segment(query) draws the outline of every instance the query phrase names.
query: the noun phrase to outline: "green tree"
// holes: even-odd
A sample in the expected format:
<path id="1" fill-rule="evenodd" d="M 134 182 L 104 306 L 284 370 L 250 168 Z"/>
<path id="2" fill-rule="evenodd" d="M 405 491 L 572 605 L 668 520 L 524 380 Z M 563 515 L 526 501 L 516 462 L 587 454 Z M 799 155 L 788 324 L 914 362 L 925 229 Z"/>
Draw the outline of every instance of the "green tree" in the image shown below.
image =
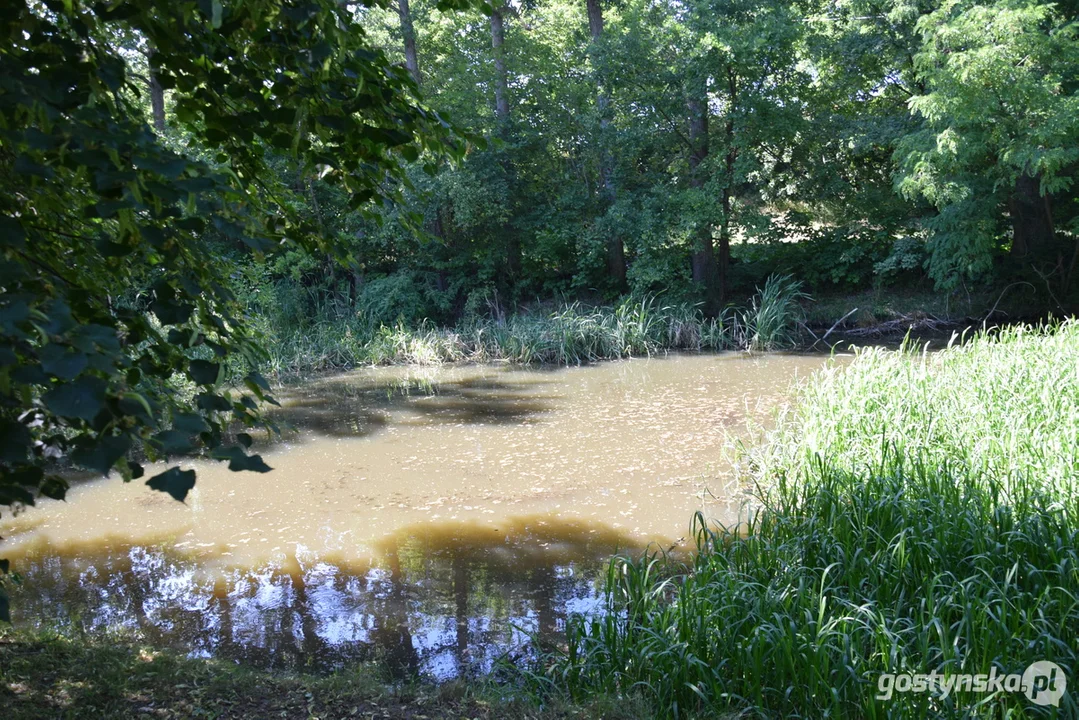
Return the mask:
<path id="1" fill-rule="evenodd" d="M 940 210 L 931 221 L 929 274 L 944 288 L 989 274 L 997 250 L 1008 248 L 1015 262 L 1066 288 L 1071 280 L 1076 261 L 1063 255 L 1057 229 L 1074 221 L 1074 183 L 1079 160 L 1079 48 L 1075 14 L 1068 16 L 1058 6 L 1025 0 L 1005 0 L 984 4 L 958 0 L 949 0 L 917 22 L 924 41 L 914 60 L 922 90 L 910 100 L 911 110 L 924 120 L 924 126 L 905 140 L 898 153 L 903 167 L 898 187 L 906 196 L 924 196 Z"/>

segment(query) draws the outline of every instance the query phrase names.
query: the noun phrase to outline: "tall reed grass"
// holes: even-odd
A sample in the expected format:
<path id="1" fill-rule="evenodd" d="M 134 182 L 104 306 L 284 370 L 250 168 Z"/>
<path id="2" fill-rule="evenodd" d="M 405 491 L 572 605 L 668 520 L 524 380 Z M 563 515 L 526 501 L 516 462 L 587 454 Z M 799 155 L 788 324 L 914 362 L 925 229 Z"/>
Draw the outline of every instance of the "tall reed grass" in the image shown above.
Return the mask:
<path id="1" fill-rule="evenodd" d="M 360 313 L 356 318 L 316 317 L 300 326 L 277 323 L 266 317 L 254 319 L 266 341 L 269 358 L 267 372 L 280 377 L 369 364 L 409 363 L 431 365 L 452 362 L 478 362 L 503 361 L 526 364 L 573 365 L 601 360 L 650 355 L 669 350 L 775 350 L 795 347 L 799 340 L 798 329 L 804 316 L 800 304 L 807 299 L 799 284 L 786 276 L 772 276 L 753 299 L 745 312 L 728 307 L 716 317 L 706 317 L 698 305 L 684 303 L 664 304 L 654 297 L 628 297 L 613 307 L 592 307 L 575 301 L 548 311 L 466 318 L 455 328 L 436 328 L 424 322 L 412 328 L 400 322 L 392 326 L 365 324 Z"/>
<path id="2" fill-rule="evenodd" d="M 627 298 L 613 307 L 591 307 L 575 301 L 548 311 L 466 318 L 455 328 L 437 328 L 425 323 L 411 328 L 400 322 L 392 326 L 370 326 L 360 319 L 316 318 L 300 327 L 276 325 L 264 317 L 260 322 L 270 359 L 266 370 L 279 377 L 368 364 L 410 363 L 431 365 L 452 362 L 506 361 L 515 363 L 569 365 L 636 356 L 646 356 L 669 350 L 778 349 L 795 345 L 797 337 L 798 302 L 804 297 L 788 278 L 770 279 L 747 313 L 728 308 L 716 317 L 706 317 L 699 306 L 691 304 L 663 304 L 656 297 Z"/>
<path id="3" fill-rule="evenodd" d="M 1078 717 L 1079 609 L 1079 324 L 1070 322 L 1053 329 L 1012 328 L 939 352 L 865 350 L 848 366 L 819 374 L 800 389 L 794 409 L 782 416 L 762 447 L 748 451 L 757 506 L 737 533 L 695 522 L 697 553 L 687 562 L 654 554 L 612 561 L 607 578 L 606 615 L 568 622 L 566 651 L 548 659 L 544 683 L 580 698 L 597 691 L 642 695 L 660 716 L 681 717 L 737 712 L 750 716 L 819 718 Z M 1035 706 L 1017 692 L 899 693 L 877 700 L 880 673 L 1017 674 L 1037 659 L 1060 664 L 1072 686 L 1059 708 Z"/>
<path id="4" fill-rule="evenodd" d="M 752 300 L 750 310 L 744 316 L 744 323 L 747 329 L 749 348 L 753 350 L 773 350 L 793 347 L 797 344 L 799 328 L 806 318 L 801 303 L 811 298 L 801 290 L 801 283 L 788 275 L 771 275 Z"/>

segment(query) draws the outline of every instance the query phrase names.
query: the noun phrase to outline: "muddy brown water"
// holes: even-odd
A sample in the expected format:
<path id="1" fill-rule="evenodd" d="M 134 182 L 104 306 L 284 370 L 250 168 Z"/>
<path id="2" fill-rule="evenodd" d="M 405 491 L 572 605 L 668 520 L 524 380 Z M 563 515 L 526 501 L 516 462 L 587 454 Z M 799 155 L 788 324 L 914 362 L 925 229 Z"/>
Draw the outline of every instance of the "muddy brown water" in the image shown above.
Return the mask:
<path id="1" fill-rule="evenodd" d="M 726 440 L 786 400 L 791 383 L 825 365 L 825 356 L 674 355 L 550 371 L 494 366 L 366 369 L 308 383 L 283 393 L 281 415 L 297 432 L 262 449 L 272 473 L 230 473 L 222 465 L 197 463 L 198 483 L 183 505 L 136 482 L 127 485 L 115 477 L 78 483 L 63 503 L 50 501 L 0 521 L 0 557 L 9 557 L 24 579 L 11 595 L 16 623 L 125 633 L 200 656 L 214 656 L 262 666 L 336 667 L 351 661 L 380 657 L 398 674 L 441 678 L 490 669 L 499 657 L 515 658 L 532 652 L 533 640 L 555 641 L 569 614 L 602 612 L 602 572 L 613 553 L 638 551 L 649 543 L 671 548 L 688 535 L 694 511 L 723 524 L 737 523 L 741 501 L 723 459 Z"/>

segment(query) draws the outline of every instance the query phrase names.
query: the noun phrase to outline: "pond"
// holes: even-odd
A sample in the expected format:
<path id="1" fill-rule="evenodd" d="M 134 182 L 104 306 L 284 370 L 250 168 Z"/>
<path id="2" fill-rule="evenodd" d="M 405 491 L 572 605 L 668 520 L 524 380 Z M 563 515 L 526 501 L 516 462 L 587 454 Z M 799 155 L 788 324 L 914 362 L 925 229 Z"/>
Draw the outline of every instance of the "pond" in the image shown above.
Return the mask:
<path id="1" fill-rule="evenodd" d="M 48 501 L 0 522 L 0 557 L 10 558 L 24 579 L 11 595 L 16 623 L 120 631 L 196 655 L 221 657 L 262 666 L 328 669 L 359 660 L 380 658 L 399 676 L 422 674 L 440 679 L 489 670 L 500 656 L 512 659 L 534 652 L 533 641 L 554 642 L 570 613 L 595 613 L 602 607 L 602 575 L 608 559 L 617 552 L 638 552 L 649 543 L 667 550 L 685 542 L 695 510 L 724 525 L 737 522 L 741 499 L 723 459 L 724 443 L 785 399 L 792 382 L 825 365 L 824 355 L 680 355 L 559 369 L 482 366 L 370 368 L 306 383 L 283 392 L 279 418 L 296 428 L 282 440 L 261 443 L 270 474 L 231 473 L 221 465 L 195 462 L 199 480 L 184 505 L 137 482 L 125 484 L 116 477 L 77 483 L 64 503 Z"/>

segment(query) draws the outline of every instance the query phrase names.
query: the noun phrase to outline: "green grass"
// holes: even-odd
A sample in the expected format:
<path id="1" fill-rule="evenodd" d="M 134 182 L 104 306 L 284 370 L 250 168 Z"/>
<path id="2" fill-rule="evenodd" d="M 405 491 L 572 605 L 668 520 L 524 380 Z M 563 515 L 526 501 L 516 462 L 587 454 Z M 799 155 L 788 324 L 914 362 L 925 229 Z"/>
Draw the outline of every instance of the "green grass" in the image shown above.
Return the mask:
<path id="1" fill-rule="evenodd" d="M 818 375 L 799 391 L 796 403 L 759 446 L 742 450 L 743 467 L 756 483 L 756 507 L 736 534 L 697 525 L 698 553 L 686 563 L 656 555 L 613 561 L 608 575 L 608 617 L 569 624 L 567 651 L 549 659 L 544 689 L 582 698 L 597 693 L 637 693 L 660 715 L 679 717 L 737 711 L 767 717 L 1076 717 L 1079 658 L 1079 464 L 1079 324 L 1068 323 L 1051 330 L 1012 328 L 939 353 L 863 351 L 851 365 Z M 889 701 L 876 700 L 879 673 L 1018 673 L 1035 660 L 1051 660 L 1063 667 L 1073 686 L 1058 713 L 1030 704 L 1022 694 L 896 694 Z"/>
<path id="2" fill-rule="evenodd" d="M 612 698 L 596 697 L 585 703 L 549 702 L 541 706 L 529 701 L 506 696 L 505 688 L 479 680 L 442 684 L 391 684 L 382 677 L 377 664 L 360 665 L 329 675 L 252 669 L 221 661 L 189 658 L 114 638 L 27 633 L 8 629 L 0 632 L 0 716 L 6 720 L 26 720 L 44 718 L 299 718 L 405 718 L 413 720 L 473 718 L 519 720 L 561 720 L 599 718 L 630 720 L 641 717 L 641 706 Z"/>
<path id="3" fill-rule="evenodd" d="M 945 353 L 924 353 L 912 346 L 898 353 L 875 348 L 862 349 L 851 366 L 826 370 L 800 390 L 798 400 L 781 420 L 774 442 L 765 444 L 755 458 L 765 473 L 806 473 L 817 454 L 825 458 L 830 467 L 860 473 L 875 464 L 885 446 L 909 467 L 915 462 L 1014 489 L 1036 488 L 1062 496 L 1076 491 L 1079 463 L 1079 324 L 1070 322 L 1048 332 L 1026 326 L 1015 326 L 976 336 L 964 343 L 959 337 Z"/>

